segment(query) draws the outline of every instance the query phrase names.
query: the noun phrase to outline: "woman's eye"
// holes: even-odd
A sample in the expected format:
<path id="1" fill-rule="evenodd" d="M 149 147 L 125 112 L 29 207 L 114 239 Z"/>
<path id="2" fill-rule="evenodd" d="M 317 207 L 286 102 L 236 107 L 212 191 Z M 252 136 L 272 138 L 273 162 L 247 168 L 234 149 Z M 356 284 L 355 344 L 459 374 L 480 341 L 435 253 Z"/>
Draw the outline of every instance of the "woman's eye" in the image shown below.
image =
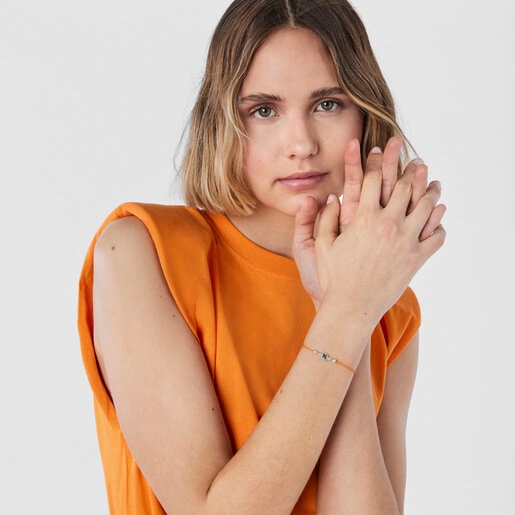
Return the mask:
<path id="1" fill-rule="evenodd" d="M 258 118 L 262 118 L 264 119 L 272 117 L 275 113 L 275 112 L 272 108 L 263 106 L 256 109 L 251 113 L 254 116 Z"/>
<path id="2" fill-rule="evenodd" d="M 336 101 L 330 100 L 325 100 L 321 102 L 317 108 L 318 109 L 316 110 L 329 112 L 335 110 L 339 105 Z"/>

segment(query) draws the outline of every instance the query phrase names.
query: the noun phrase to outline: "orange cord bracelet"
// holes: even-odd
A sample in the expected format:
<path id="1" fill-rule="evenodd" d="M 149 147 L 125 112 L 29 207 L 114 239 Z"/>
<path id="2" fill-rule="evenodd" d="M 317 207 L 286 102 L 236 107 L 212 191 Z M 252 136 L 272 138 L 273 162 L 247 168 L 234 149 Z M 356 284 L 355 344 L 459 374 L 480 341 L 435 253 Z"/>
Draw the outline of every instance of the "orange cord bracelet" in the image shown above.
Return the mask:
<path id="1" fill-rule="evenodd" d="M 320 351 L 316 349 L 313 349 L 303 344 L 303 347 L 311 352 L 315 355 L 318 355 L 321 360 L 323 361 L 327 361 L 341 366 L 354 374 L 355 373 L 355 369 L 348 365 L 329 355 L 328 353 Z"/>

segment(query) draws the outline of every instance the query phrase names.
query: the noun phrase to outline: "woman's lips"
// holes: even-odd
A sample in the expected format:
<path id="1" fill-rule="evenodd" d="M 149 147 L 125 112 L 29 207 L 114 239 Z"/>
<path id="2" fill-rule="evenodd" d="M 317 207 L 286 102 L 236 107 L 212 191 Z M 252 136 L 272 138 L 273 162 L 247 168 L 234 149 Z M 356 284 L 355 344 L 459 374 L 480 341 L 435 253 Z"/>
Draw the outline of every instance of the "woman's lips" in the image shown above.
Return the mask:
<path id="1" fill-rule="evenodd" d="M 297 190 L 310 189 L 318 185 L 325 180 L 328 174 L 327 172 L 302 172 L 300 173 L 296 173 L 282 179 L 279 179 L 278 182 L 287 188 L 291 190 Z"/>

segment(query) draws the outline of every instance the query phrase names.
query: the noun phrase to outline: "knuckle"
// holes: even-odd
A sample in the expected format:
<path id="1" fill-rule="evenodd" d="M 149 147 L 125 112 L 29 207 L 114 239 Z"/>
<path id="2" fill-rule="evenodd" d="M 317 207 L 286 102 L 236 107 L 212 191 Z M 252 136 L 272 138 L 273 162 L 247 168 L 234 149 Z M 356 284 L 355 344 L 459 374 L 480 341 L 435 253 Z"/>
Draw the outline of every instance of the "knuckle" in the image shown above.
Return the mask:
<path id="1" fill-rule="evenodd" d="M 443 227 L 439 226 L 433 233 L 429 235 L 425 241 L 427 241 L 429 245 L 430 250 L 430 254 L 432 254 L 442 247 L 445 242 L 446 237 L 446 233 Z"/>
<path id="2" fill-rule="evenodd" d="M 403 179 L 405 180 L 402 179 L 398 181 L 395 187 L 395 189 L 404 194 L 410 194 L 412 189 L 412 183 L 405 178 Z"/>
<path id="3" fill-rule="evenodd" d="M 366 160 L 365 167 L 366 170 L 373 169 L 380 169 L 383 161 L 383 157 L 382 154 L 378 153 L 373 153 L 368 156 Z"/>
<path id="4" fill-rule="evenodd" d="M 439 247 L 440 247 L 444 244 L 446 237 L 446 231 L 440 226 L 437 231 L 436 230 L 433 236 L 434 236 Z"/>
<path id="5" fill-rule="evenodd" d="M 424 211 L 432 211 L 434 208 L 436 203 L 436 199 L 431 195 L 426 194 L 420 199 L 418 204 L 419 204 Z"/>
<path id="6" fill-rule="evenodd" d="M 367 169 L 365 173 L 365 178 L 364 180 L 368 182 L 373 181 L 381 181 L 382 179 L 382 174 L 379 168 L 374 168 L 372 169 Z"/>

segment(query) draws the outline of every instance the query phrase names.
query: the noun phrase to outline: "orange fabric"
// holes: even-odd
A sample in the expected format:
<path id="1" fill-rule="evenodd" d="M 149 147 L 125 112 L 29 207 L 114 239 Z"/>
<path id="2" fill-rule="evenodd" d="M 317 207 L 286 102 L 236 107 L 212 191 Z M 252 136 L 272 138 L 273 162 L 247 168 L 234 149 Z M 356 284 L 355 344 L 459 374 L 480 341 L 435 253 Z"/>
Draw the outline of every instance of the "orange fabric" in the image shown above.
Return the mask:
<path id="1" fill-rule="evenodd" d="M 103 383 L 97 364 L 93 344 L 92 294 L 93 276 L 93 249 L 98 235 L 110 221 L 133 214 L 144 223 L 153 239 L 168 286 L 186 322 L 197 337 L 210 371 L 235 452 L 241 447 L 263 414 L 296 357 L 314 315 L 312 302 L 302 287 L 295 264 L 292 260 L 266 251 L 243 236 L 224 215 L 213 215 L 182 206 L 167 206 L 129 203 L 118 207 L 106 220 L 95 237 L 86 257 L 80 280 L 79 293 L 79 330 L 83 360 L 94 397 L 96 422 L 111 514 L 160 514 L 164 513 L 133 458 L 122 434 L 114 407 Z M 420 322 L 420 311 L 414 294 L 409 288 L 397 303 L 383 318 L 372 335 L 371 368 L 376 412 L 382 399 L 387 368 L 402 352 L 418 329 Z M 316 471 L 311 478 L 293 514 L 314 514 L 316 501 Z"/>

